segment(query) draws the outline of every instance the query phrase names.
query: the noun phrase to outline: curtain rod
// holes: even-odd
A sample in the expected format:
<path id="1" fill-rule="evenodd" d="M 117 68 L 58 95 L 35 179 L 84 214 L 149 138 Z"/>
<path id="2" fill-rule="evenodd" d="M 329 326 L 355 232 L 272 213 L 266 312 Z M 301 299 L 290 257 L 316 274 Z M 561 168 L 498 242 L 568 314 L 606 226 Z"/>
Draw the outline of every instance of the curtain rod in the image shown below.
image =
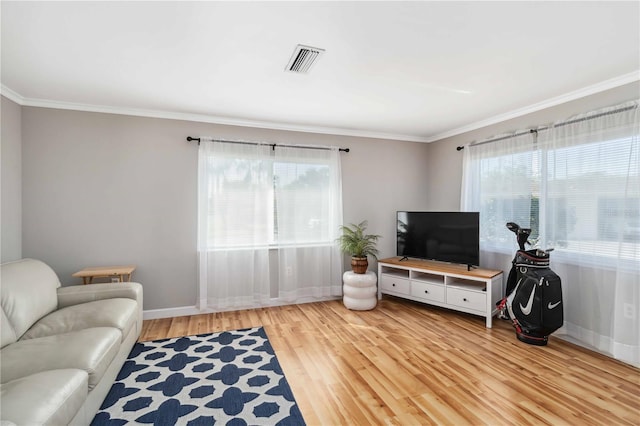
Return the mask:
<path id="1" fill-rule="evenodd" d="M 332 148 L 330 147 L 313 146 L 309 145 L 289 145 L 285 144 L 265 143 L 253 142 L 245 141 L 213 139 L 204 139 L 212 142 L 218 142 L 239 144 L 254 145 L 266 145 L 271 146 L 274 151 L 276 146 L 285 147 L 292 147 L 306 149 L 312 149 L 329 150 Z M 202 138 L 196 138 L 189 136 L 185 139 L 189 142 L 194 141 L 197 141 L 199 146 Z M 339 151 L 348 153 L 351 150 L 348 148 L 338 148 Z"/>
<path id="2" fill-rule="evenodd" d="M 553 128 L 561 127 L 566 125 L 573 124 L 608 115 L 623 112 L 637 108 L 639 104 L 635 104 L 610 111 L 600 113 L 584 117 L 557 123 L 551 126 L 540 127 L 536 129 L 532 129 L 509 135 L 474 143 L 469 144 L 469 146 L 478 146 L 520 136 L 531 133 L 536 133 L 539 131 L 544 131 Z M 460 151 L 464 149 L 464 146 L 458 146 L 455 150 Z"/>

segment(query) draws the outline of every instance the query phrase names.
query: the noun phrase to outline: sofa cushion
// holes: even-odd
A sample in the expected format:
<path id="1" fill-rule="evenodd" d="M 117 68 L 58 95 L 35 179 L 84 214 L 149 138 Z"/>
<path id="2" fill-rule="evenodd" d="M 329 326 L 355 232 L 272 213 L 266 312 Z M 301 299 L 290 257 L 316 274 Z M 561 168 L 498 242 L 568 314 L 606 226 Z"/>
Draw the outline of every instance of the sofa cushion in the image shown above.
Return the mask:
<path id="1" fill-rule="evenodd" d="M 17 337 L 14 330 L 9 321 L 4 309 L 0 309 L 0 348 L 5 346 L 16 341 Z"/>
<path id="2" fill-rule="evenodd" d="M 132 282 L 125 282 L 123 283 L 107 283 L 80 285 L 61 287 L 57 288 L 58 300 L 58 309 L 73 305 L 104 299 L 121 298 L 136 300 L 142 306 L 142 296 L 143 290 L 141 284 Z"/>
<path id="3" fill-rule="evenodd" d="M 64 425 L 69 424 L 83 404 L 87 396 L 88 390 L 88 376 L 85 371 L 74 369 L 61 369 L 41 372 L 11 381 L 0 385 L 0 404 L 2 408 L 1 416 L 3 421 L 8 421 L 21 425 Z"/>
<path id="4" fill-rule="evenodd" d="M 0 279 L 2 283 L 0 287 L 0 303 L 8 321 L 8 325 L 12 328 L 17 339 L 21 337 L 35 322 L 57 308 L 57 289 L 60 285 L 57 275 L 49 266 L 40 261 L 32 259 L 23 259 L 18 261 L 2 264 L 0 272 Z M 1 342 L 5 345 L 5 336 Z M 1 330 L 5 331 L 5 324 Z"/>
<path id="5" fill-rule="evenodd" d="M 96 327 L 53 336 L 22 340 L 7 346 L 0 351 L 0 377 L 3 383 L 43 371 L 55 369 L 75 368 L 87 371 L 89 390 L 93 388 L 100 380 L 117 353 L 121 343 L 121 332 L 117 328 L 103 327 Z"/>
<path id="6" fill-rule="evenodd" d="M 95 327 L 112 327 L 120 329 L 123 340 L 135 323 L 138 317 L 138 308 L 136 300 L 117 298 L 101 300 L 70 306 L 51 313 L 43 318 L 35 324 L 22 336 L 21 340 L 50 336 Z"/>

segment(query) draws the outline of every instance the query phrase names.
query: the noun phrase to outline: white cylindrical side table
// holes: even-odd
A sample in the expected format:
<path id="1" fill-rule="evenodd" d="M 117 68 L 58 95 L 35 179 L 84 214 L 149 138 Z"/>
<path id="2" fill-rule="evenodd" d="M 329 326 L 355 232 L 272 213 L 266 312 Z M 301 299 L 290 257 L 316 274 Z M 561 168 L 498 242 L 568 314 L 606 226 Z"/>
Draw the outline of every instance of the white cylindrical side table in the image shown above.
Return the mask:
<path id="1" fill-rule="evenodd" d="M 343 274 L 343 303 L 348 309 L 357 310 L 370 310 L 376 307 L 377 301 L 377 277 L 374 272 L 368 271 L 364 274 L 357 274 L 351 271 L 348 271 Z"/>

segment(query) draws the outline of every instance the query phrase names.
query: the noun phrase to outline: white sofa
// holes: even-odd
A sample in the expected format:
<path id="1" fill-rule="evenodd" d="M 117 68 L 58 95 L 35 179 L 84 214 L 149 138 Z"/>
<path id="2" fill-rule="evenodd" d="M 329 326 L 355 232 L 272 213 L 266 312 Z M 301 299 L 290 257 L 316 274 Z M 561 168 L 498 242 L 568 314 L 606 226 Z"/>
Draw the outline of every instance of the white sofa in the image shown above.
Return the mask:
<path id="1" fill-rule="evenodd" d="M 71 424 L 88 425 L 99 408 L 141 332 L 142 324 L 142 286 L 137 283 L 107 283 L 61 287 L 56 273 L 42 261 L 30 259 L 1 264 L 0 283 L 1 324 L 0 335 L 0 425 L 62 425 Z"/>

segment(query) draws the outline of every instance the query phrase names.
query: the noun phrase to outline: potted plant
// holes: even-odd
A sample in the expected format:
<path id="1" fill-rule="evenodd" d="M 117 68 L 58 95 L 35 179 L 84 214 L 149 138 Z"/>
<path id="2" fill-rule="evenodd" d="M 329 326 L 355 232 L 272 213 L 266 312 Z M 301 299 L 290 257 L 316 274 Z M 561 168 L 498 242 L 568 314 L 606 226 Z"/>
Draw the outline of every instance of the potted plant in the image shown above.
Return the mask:
<path id="1" fill-rule="evenodd" d="M 352 271 L 357 274 L 362 274 L 366 273 L 368 266 L 368 256 L 372 256 L 377 259 L 378 252 L 376 245 L 380 236 L 373 234 L 365 234 L 367 224 L 366 220 L 358 224 L 352 224 L 340 227 L 343 234 L 337 240 L 342 251 L 351 255 L 352 257 L 351 263 Z"/>

